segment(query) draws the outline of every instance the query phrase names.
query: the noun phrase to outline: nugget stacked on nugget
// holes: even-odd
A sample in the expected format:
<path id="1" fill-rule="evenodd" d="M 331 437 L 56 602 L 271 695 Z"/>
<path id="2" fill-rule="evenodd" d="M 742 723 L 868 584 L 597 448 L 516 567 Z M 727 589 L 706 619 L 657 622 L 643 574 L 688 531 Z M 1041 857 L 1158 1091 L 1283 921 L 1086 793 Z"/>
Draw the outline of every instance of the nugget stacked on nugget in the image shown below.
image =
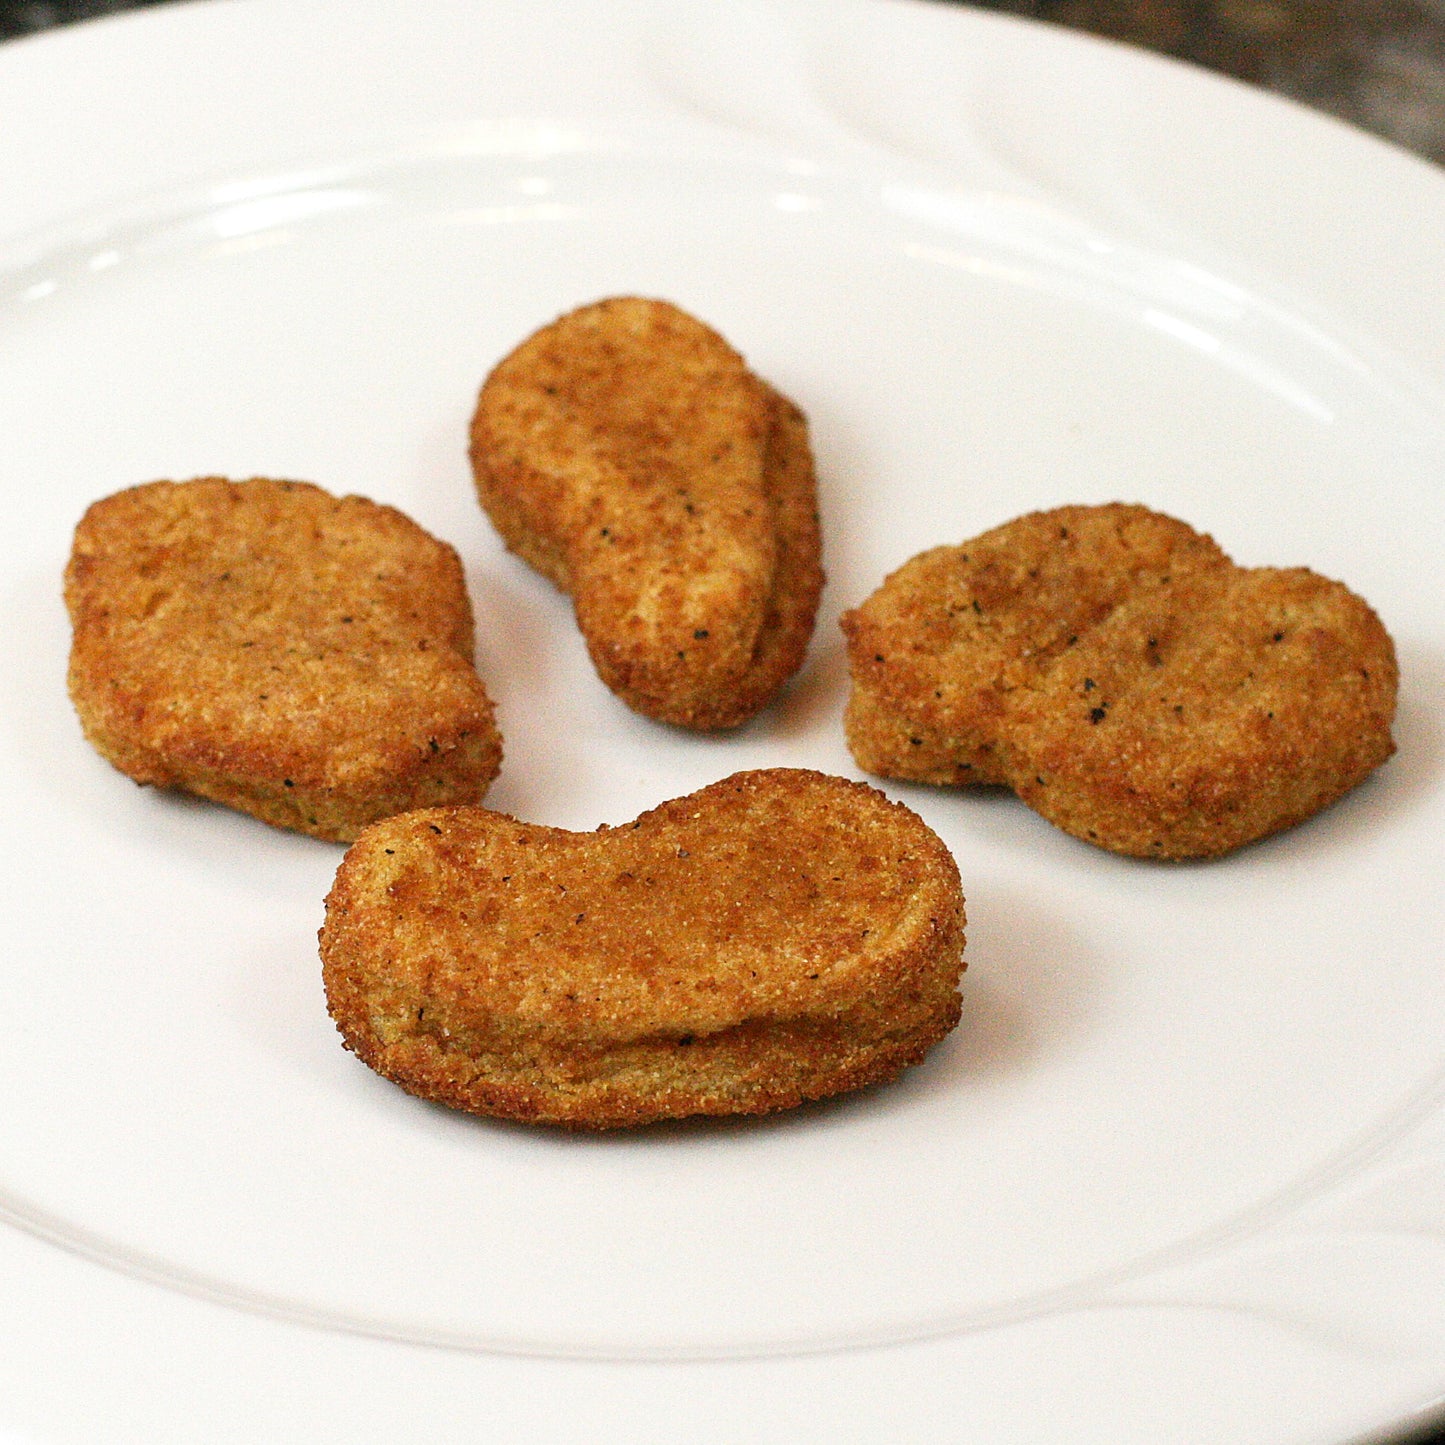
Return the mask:
<path id="1" fill-rule="evenodd" d="M 64 592 L 74 631 L 68 685 L 87 737 L 104 757 L 139 783 L 183 789 L 287 828 L 335 841 L 350 841 L 369 823 L 398 811 L 436 803 L 480 801 L 500 765 L 501 745 L 487 693 L 472 664 L 472 617 L 460 563 L 453 550 L 392 508 L 296 481 L 202 479 L 141 485 L 93 504 L 77 527 Z"/>
<path id="2" fill-rule="evenodd" d="M 599 1129 L 692 1115 L 759 1114 L 891 1078 L 945 1035 L 959 1018 L 964 912 L 957 869 L 946 847 L 916 815 L 863 784 L 800 770 L 776 769 L 736 775 L 646 813 L 629 825 L 584 834 L 532 825 L 480 808 L 435 809 L 389 819 L 366 831 L 346 855 L 327 901 L 320 951 L 329 1006 L 345 1041 L 367 1064 L 412 1093 L 478 1114 Z"/>
<path id="3" fill-rule="evenodd" d="M 633 709 L 659 720 L 700 730 L 735 726 L 758 712 L 801 665 L 811 634 L 823 580 L 814 476 L 805 420 L 795 406 L 750 372 L 742 359 L 717 333 L 665 301 L 616 297 L 576 310 L 534 334 L 498 365 L 482 387 L 472 424 L 470 453 L 480 500 L 508 547 L 570 594 L 592 660 L 603 681 Z"/>
<path id="4" fill-rule="evenodd" d="M 849 744 L 860 766 L 879 775 L 943 784 L 992 783 L 1008 785 L 1043 816 L 1078 837 L 1123 854 L 1174 859 L 1221 854 L 1303 820 L 1341 796 L 1390 756 L 1398 674 L 1392 641 L 1372 609 L 1346 588 L 1305 569 L 1239 568 L 1206 535 L 1141 506 L 1069 506 L 1024 516 L 963 544 L 927 550 L 898 569 L 862 606 L 843 617 L 853 683 L 845 720 Z"/>

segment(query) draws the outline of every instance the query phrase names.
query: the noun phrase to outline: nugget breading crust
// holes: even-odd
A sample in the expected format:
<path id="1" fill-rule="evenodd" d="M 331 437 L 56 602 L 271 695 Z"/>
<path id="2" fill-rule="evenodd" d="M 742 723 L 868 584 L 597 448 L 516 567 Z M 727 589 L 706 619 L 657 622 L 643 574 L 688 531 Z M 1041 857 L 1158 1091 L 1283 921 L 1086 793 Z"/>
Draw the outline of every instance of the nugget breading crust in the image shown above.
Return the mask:
<path id="1" fill-rule="evenodd" d="M 1217 855 L 1301 821 L 1339 797 L 1390 756 L 1398 674 L 1392 641 L 1370 607 L 1340 584 L 1303 569 L 1237 568 L 1209 537 L 1141 506 L 1073 506 L 1027 515 L 963 544 L 925 551 L 894 573 L 861 607 L 843 616 L 854 688 L 845 714 L 849 744 L 860 766 L 877 774 L 934 783 L 1002 783 L 1056 825 L 1087 841 L 1127 855 L 1178 858 Z"/>
<path id="2" fill-rule="evenodd" d="M 501 747 L 490 701 L 472 665 L 472 618 L 460 563 L 453 550 L 392 508 L 296 481 L 202 479 L 134 487 L 92 505 L 78 526 L 64 583 L 74 634 L 68 685 L 86 735 L 101 754 L 137 782 L 187 790 L 284 827 L 334 841 L 349 841 L 368 823 L 395 812 L 434 803 L 479 802 L 500 765 Z"/>
<path id="3" fill-rule="evenodd" d="M 535 334 L 499 364 L 482 387 L 471 430 L 471 458 L 480 500 L 508 547 L 571 595 L 592 661 L 604 682 L 635 711 L 696 730 L 732 727 L 758 712 L 801 665 L 812 630 L 823 580 L 814 475 L 805 419 L 799 410 L 749 371 L 741 357 L 714 331 L 666 302 L 617 297 L 575 310 Z"/>
<path id="4" fill-rule="evenodd" d="M 532 825 L 480 808 L 435 809 L 392 818 L 367 830 L 346 855 L 328 899 L 320 939 L 327 998 L 346 1045 L 374 1069 L 416 1095 L 480 1114 L 600 1130 L 689 1115 L 759 1114 L 888 1079 L 915 1062 L 959 1020 L 964 914 L 957 868 L 943 843 L 915 814 L 865 785 L 803 770 L 744 772 L 646 813 L 629 825 L 584 834 Z"/>

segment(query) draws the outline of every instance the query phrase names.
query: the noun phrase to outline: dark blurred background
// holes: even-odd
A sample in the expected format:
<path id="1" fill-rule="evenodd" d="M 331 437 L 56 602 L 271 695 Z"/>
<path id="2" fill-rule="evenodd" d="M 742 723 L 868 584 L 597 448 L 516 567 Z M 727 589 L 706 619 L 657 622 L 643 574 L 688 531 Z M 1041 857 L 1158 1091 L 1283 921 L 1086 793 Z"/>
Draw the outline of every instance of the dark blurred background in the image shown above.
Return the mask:
<path id="1" fill-rule="evenodd" d="M 972 0 L 980 8 L 1039 18 L 1100 35 L 1125 40 L 1220 71 L 1305 102 L 1445 165 L 1445 0 Z M 0 38 L 17 36 L 65 23 L 170 0 L 0 0 Z"/>

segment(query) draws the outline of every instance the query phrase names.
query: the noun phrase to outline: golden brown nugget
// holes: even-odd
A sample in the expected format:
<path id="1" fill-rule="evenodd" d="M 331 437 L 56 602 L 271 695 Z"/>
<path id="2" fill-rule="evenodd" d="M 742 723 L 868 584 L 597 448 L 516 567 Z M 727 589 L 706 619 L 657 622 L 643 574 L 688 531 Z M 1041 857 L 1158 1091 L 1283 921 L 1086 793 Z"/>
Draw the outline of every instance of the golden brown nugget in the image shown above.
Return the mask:
<path id="1" fill-rule="evenodd" d="M 398 511 L 355 496 L 338 498 L 306 482 L 206 479 L 141 485 L 92 504 L 78 527 L 64 583 L 74 634 L 68 686 L 86 735 L 102 756 L 139 783 L 181 789 L 319 838 L 350 842 L 367 824 L 395 812 L 436 803 L 479 802 L 500 766 L 501 744 L 486 691 L 472 664 L 472 617 L 458 555 Z"/>
<path id="2" fill-rule="evenodd" d="M 885 776 L 942 784 L 995 783 L 1009 786 L 1042 815 L 1076 836 L 1125 855 L 1177 859 L 1221 854 L 1303 820 L 1339 797 L 1390 756 L 1398 674 L 1392 641 L 1372 609 L 1344 586 L 1305 569 L 1239 568 L 1205 534 L 1139 505 L 1069 506 L 1024 516 L 963 544 L 925 551 L 894 573 L 861 607 L 844 615 L 853 685 L 845 720 L 850 747 L 861 768 Z"/>
<path id="3" fill-rule="evenodd" d="M 500 363 L 483 384 L 472 424 L 470 454 L 480 500 L 508 547 L 570 595 L 592 660 L 603 681 L 632 708 L 655 719 L 695 729 L 735 727 L 759 711 L 803 662 L 823 585 L 815 480 L 805 418 L 795 406 L 750 372 L 742 358 L 717 333 L 667 302 L 626 297 L 586 305 L 540 330 Z"/>
<path id="4" fill-rule="evenodd" d="M 365 832 L 344 858 L 329 896 L 320 941 L 328 1003 L 348 1049 L 413 1094 L 478 1114 L 599 1130 L 691 1115 L 761 1114 L 892 1078 L 924 1055 L 959 1020 L 964 912 L 957 867 L 941 840 L 914 814 L 866 785 L 807 771 L 776 769 L 738 774 L 646 813 L 629 825 L 584 834 L 527 824 L 482 808 L 433 809 L 388 819 Z"/>

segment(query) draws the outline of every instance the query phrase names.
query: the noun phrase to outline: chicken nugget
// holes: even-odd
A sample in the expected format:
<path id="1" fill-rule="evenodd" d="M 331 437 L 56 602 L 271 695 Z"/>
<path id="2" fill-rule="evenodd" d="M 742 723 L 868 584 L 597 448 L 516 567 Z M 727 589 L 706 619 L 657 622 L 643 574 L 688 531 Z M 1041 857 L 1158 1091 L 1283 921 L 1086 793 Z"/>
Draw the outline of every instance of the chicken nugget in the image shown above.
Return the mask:
<path id="1" fill-rule="evenodd" d="M 664 301 L 625 297 L 583 306 L 537 332 L 494 368 L 481 390 L 471 428 L 470 454 L 480 501 L 508 547 L 570 595 L 593 663 L 602 680 L 634 710 L 664 722 L 701 730 L 734 727 L 758 712 L 801 665 L 811 636 L 823 581 L 815 480 L 805 418 L 793 404 L 749 371 L 743 359 L 713 330 Z"/>
<path id="2" fill-rule="evenodd" d="M 1390 756 L 1398 674 L 1392 641 L 1372 609 L 1344 586 L 1305 569 L 1239 568 L 1210 539 L 1181 522 L 1136 505 L 1069 506 L 1023 516 L 962 545 L 923 552 L 899 569 L 861 606 L 843 617 L 853 685 L 846 713 L 848 743 L 860 766 L 879 775 L 943 784 L 1005 784 L 1049 820 L 1078 837 L 1127 855 L 1175 859 L 1219 855 L 1301 821 L 1347 792 Z"/>
<path id="3" fill-rule="evenodd" d="M 472 614 L 456 552 L 396 510 L 356 496 L 338 498 L 308 483 L 259 479 L 240 482 L 213 478 L 139 485 L 92 504 L 77 528 L 65 578 L 65 597 L 73 628 L 68 686 L 86 736 L 102 756 L 139 783 L 189 791 L 283 827 L 333 841 L 350 841 L 370 822 L 405 809 L 439 803 L 480 801 L 500 766 L 501 744 L 489 698 L 472 664 Z"/>
<path id="4" fill-rule="evenodd" d="M 647 812 L 630 824 L 584 833 L 531 825 L 483 808 L 432 809 L 393 818 L 369 828 L 346 854 L 328 898 L 320 945 L 328 1004 L 346 1045 L 370 1066 L 412 1093 L 472 1113 L 594 1130 L 694 1115 L 761 1114 L 893 1078 L 950 1031 L 960 1016 L 964 907 L 957 868 L 945 845 L 915 814 L 866 785 L 801 769 L 743 772 Z"/>

